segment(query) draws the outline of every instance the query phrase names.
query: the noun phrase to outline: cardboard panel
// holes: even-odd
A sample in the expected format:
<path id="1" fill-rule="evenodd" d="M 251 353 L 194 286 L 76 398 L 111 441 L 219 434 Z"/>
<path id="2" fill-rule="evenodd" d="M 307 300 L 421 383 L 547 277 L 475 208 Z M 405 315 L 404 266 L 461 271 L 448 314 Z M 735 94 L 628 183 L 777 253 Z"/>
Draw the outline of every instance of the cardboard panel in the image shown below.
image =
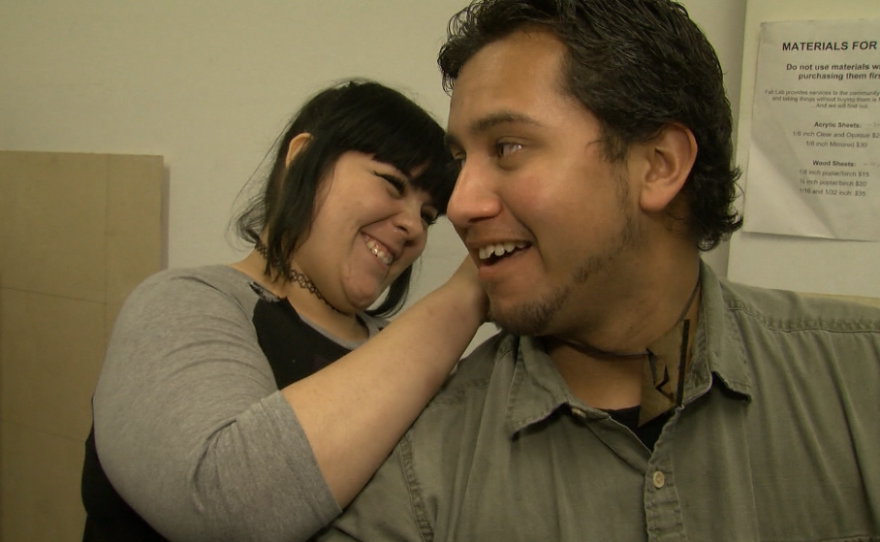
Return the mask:
<path id="1" fill-rule="evenodd" d="M 123 299 L 134 286 L 160 269 L 162 260 L 162 193 L 165 175 L 162 157 L 28 152 L 0 152 L 0 541 L 12 542 L 81 540 L 84 514 L 79 493 L 83 446 L 91 422 L 90 400 L 100 369 L 108 332 Z"/>
<path id="2" fill-rule="evenodd" d="M 102 155 L 44 153 L 8 153 L 0 175 L 9 199 L 4 205 L 11 208 L 4 224 L 2 245 L 4 252 L 3 287 L 100 302 L 104 302 L 105 290 L 104 249 L 105 213 L 107 205 L 107 157 Z"/>
<path id="3" fill-rule="evenodd" d="M 0 423 L 0 477 L 3 481 L 0 496 L 0 540 L 7 542 L 30 542 L 35 541 L 76 542 L 82 540 L 85 514 L 80 501 L 80 470 L 83 458 L 83 444 L 4 421 Z"/>
<path id="4" fill-rule="evenodd" d="M 5 289 L 2 293 L 3 304 L 0 309 L 0 358 L 2 377 L 0 384 L 0 418 L 26 427 L 75 440 L 84 440 L 90 425 L 90 400 L 100 367 L 104 349 L 104 304 Z"/>

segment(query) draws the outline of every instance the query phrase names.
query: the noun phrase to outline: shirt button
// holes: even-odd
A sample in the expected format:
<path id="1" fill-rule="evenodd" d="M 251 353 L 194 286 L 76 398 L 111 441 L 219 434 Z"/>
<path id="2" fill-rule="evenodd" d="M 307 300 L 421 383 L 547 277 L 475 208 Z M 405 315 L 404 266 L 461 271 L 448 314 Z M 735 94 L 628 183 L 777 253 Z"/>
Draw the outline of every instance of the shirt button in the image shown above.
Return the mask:
<path id="1" fill-rule="evenodd" d="M 586 419 L 586 413 L 581 409 L 572 406 L 571 411 L 572 415 L 580 419 Z"/>
<path id="2" fill-rule="evenodd" d="M 660 471 L 656 471 L 653 473 L 652 480 L 654 485 L 656 489 L 661 489 L 665 484 L 665 475 Z"/>

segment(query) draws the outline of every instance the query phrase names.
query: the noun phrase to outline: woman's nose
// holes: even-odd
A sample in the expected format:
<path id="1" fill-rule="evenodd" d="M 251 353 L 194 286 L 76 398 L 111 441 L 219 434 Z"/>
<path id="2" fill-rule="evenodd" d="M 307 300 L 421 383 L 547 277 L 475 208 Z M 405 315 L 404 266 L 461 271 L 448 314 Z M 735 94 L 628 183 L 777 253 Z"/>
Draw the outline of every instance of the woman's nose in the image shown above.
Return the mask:
<path id="1" fill-rule="evenodd" d="M 407 240 L 417 239 L 426 233 L 426 225 L 422 217 L 422 210 L 424 203 L 420 198 L 408 198 L 405 202 L 404 208 L 394 216 L 393 221 L 396 227 L 405 233 Z"/>

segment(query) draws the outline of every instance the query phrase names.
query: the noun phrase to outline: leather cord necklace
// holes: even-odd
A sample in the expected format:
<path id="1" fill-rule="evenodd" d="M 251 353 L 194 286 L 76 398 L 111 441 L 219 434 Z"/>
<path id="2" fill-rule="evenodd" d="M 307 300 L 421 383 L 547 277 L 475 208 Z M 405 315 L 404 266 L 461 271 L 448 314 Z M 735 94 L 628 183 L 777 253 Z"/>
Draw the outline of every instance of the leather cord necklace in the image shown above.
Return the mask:
<path id="1" fill-rule="evenodd" d="M 585 343 L 555 337 L 553 338 L 580 352 L 597 358 L 624 359 L 633 359 L 646 356 L 650 358 L 654 354 L 648 349 L 637 352 L 616 352 L 604 350 Z M 700 288 L 701 280 L 701 269 L 698 273 L 697 281 L 683 309 L 670 330 L 683 321 Z M 689 322 L 685 322 L 684 331 L 684 344 L 682 348 L 686 348 Z"/>

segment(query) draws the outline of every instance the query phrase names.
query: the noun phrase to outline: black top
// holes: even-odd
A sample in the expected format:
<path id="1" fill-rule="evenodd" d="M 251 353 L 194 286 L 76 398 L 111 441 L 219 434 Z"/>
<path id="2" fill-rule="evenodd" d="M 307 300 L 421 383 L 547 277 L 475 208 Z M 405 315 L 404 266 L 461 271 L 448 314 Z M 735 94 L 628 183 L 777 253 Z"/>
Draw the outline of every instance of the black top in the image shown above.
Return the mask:
<path id="1" fill-rule="evenodd" d="M 252 284 L 252 288 L 261 296 L 255 306 L 252 320 L 260 346 L 269 362 L 279 389 L 310 375 L 350 352 L 303 321 L 286 299 L 280 299 L 265 295 L 260 285 Z M 96 450 L 93 425 L 85 444 L 85 456 L 82 475 L 81 494 L 87 514 L 83 542 L 165 542 L 166 540 L 141 518 L 122 498 L 115 490 L 103 470 Z"/>

